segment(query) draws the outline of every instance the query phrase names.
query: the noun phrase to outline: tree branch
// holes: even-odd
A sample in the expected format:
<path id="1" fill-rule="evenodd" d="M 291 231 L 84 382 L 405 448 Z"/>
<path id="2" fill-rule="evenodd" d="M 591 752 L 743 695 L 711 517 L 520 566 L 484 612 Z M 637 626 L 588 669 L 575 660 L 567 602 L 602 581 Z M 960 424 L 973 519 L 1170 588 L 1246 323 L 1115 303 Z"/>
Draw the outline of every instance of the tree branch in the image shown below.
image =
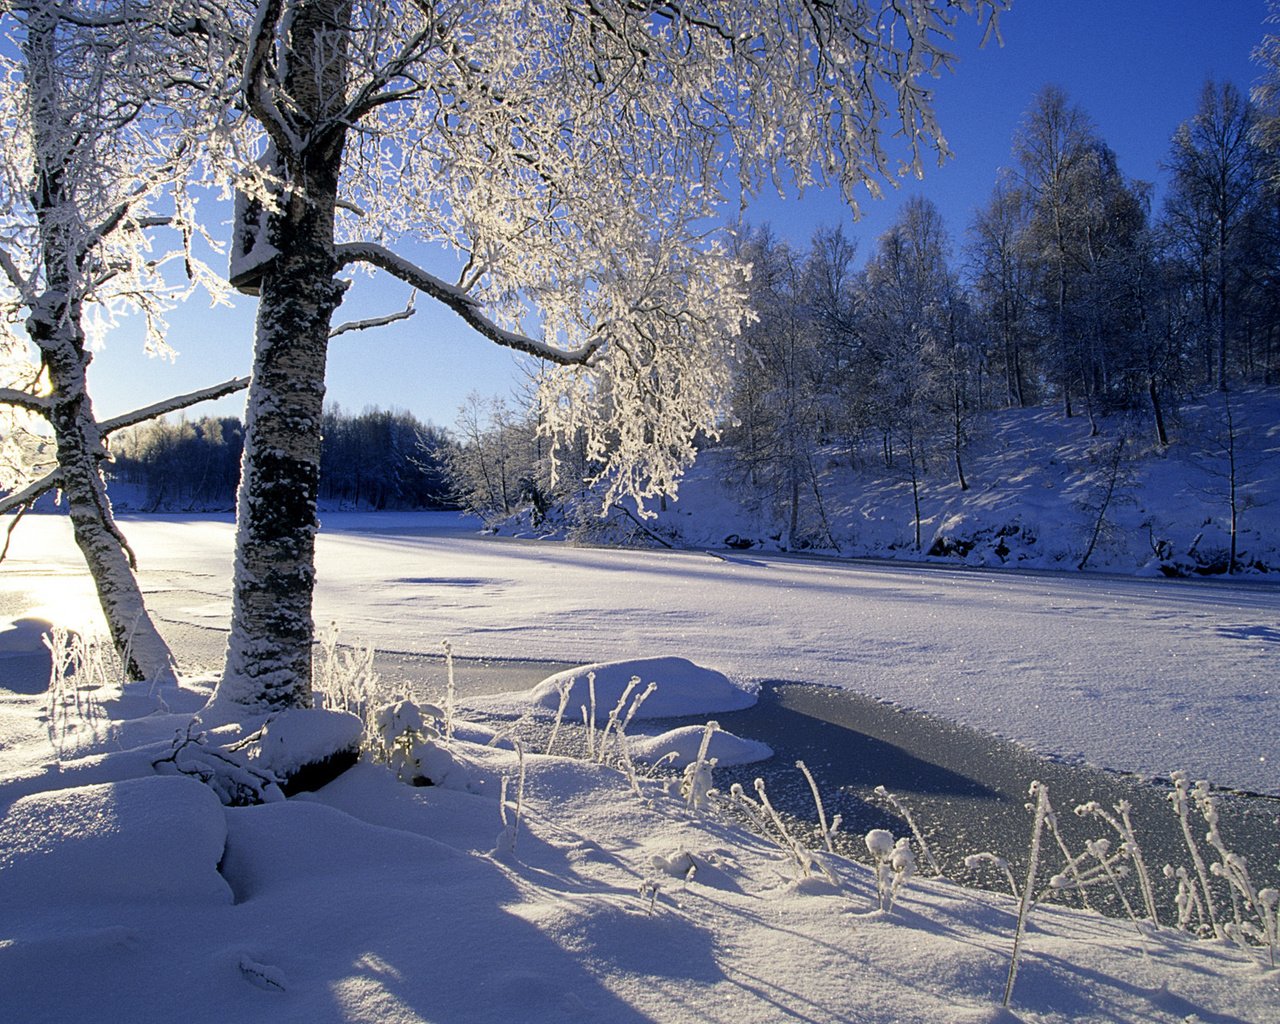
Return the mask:
<path id="1" fill-rule="evenodd" d="M 335 251 L 340 267 L 355 263 L 367 263 L 389 273 L 450 308 L 478 333 L 499 345 L 529 354 L 562 366 L 585 364 L 605 342 L 605 337 L 599 330 L 587 344 L 572 350 L 561 349 L 519 333 L 506 330 L 481 313 L 477 301 L 461 289 L 427 272 L 380 245 L 372 243 L 346 243 L 336 247 Z"/>
<path id="2" fill-rule="evenodd" d="M 47 416 L 52 406 L 51 400 L 45 397 L 34 395 L 18 389 L 8 388 L 0 388 L 0 403 L 19 407 L 31 412 Z"/>
<path id="3" fill-rule="evenodd" d="M 0 268 L 24 301 L 28 298 L 30 282 L 24 277 L 9 252 L 5 248 L 0 248 Z"/>
<path id="4" fill-rule="evenodd" d="M 5 514 L 15 509 L 32 503 L 40 497 L 60 484 L 61 476 L 60 470 L 55 470 L 17 492 L 0 498 L 0 514 Z"/>
<path id="5" fill-rule="evenodd" d="M 330 330 L 329 338 L 333 339 L 345 333 L 384 326 L 400 321 L 409 319 L 417 312 L 412 302 L 416 292 L 411 294 L 410 299 L 405 309 L 395 313 L 383 316 L 344 323 Z"/>
<path id="6" fill-rule="evenodd" d="M 233 378 L 221 384 L 168 399 L 117 417 L 103 421 L 98 424 L 100 433 L 104 436 L 124 428 L 206 401 L 217 399 L 244 389 L 249 385 L 250 377 Z"/>

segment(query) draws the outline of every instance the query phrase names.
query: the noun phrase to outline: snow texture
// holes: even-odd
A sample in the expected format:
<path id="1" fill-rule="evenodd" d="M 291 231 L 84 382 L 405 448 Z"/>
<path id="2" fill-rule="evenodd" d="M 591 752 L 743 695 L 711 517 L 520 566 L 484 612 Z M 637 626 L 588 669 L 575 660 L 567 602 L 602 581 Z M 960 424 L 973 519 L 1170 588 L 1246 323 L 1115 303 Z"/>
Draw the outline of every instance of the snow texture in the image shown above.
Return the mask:
<path id="1" fill-rule="evenodd" d="M 565 718 L 582 721 L 582 709 L 590 709 L 593 676 L 595 723 L 603 727 L 630 687 L 631 692 L 622 706 L 620 717 L 624 717 L 651 682 L 658 685 L 639 705 L 634 716 L 635 720 L 679 717 L 694 714 L 728 712 L 752 706 L 756 700 L 755 688 L 736 684 L 721 672 L 696 665 L 681 656 L 633 659 L 586 665 L 549 676 L 525 694 L 513 694 L 470 700 L 472 705 L 489 713 L 521 714 L 531 712 L 549 716 L 555 713 L 560 704 L 562 687 L 570 688 Z M 630 686 L 633 679 L 640 680 L 635 687 Z"/>
<path id="2" fill-rule="evenodd" d="M 685 726 L 653 736 L 629 736 L 628 748 L 630 756 L 637 762 L 650 764 L 660 761 L 674 768 L 682 768 L 696 761 L 706 729 L 702 726 Z M 706 754 L 708 759 L 714 758 L 720 767 L 745 765 L 767 760 L 774 755 L 772 749 L 766 744 L 717 729 L 712 731 Z"/>

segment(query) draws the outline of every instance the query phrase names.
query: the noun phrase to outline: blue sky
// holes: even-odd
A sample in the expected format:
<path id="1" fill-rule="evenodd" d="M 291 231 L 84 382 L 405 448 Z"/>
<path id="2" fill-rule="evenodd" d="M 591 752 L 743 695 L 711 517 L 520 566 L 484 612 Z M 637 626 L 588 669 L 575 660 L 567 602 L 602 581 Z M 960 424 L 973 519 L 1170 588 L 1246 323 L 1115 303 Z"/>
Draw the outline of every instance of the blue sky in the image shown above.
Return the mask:
<path id="1" fill-rule="evenodd" d="M 987 200 L 998 168 L 1009 164 L 1011 139 L 1036 90 L 1055 82 L 1090 115 L 1126 175 L 1155 183 L 1158 198 L 1165 182 L 1161 169 L 1175 127 L 1194 112 L 1202 84 L 1210 77 L 1247 88 L 1259 74 L 1249 55 L 1265 33 L 1266 0 L 1018 0 L 1002 20 L 1003 46 L 978 47 L 978 33 L 964 24 L 954 49 L 960 59 L 955 73 L 936 83 L 936 107 L 955 158 L 942 167 L 928 166 L 924 181 L 908 181 L 881 202 L 867 201 L 856 224 L 837 196 L 817 191 L 782 201 L 770 196 L 752 204 L 748 216 L 755 222 L 769 222 L 777 233 L 802 246 L 818 226 L 842 224 L 864 258 L 907 197 L 923 194 L 938 206 L 958 247 L 975 209 Z M 507 395 L 521 378 L 514 355 L 470 333 L 456 317 L 422 299 L 414 319 L 393 327 L 344 335 L 331 345 L 327 397 L 352 412 L 371 405 L 408 409 L 424 420 L 451 426 L 468 391 Z M 99 415 L 104 417 L 248 372 L 251 359 L 254 300 L 239 298 L 235 311 L 210 310 L 200 301 L 173 318 L 172 346 L 181 354 L 173 364 L 143 357 L 139 336 L 127 329 L 110 338 L 90 369 L 90 386 Z M 360 277 L 352 289 L 338 319 L 356 319 L 402 308 L 407 291 Z M 194 408 L 190 414 L 241 414 L 242 397 Z"/>

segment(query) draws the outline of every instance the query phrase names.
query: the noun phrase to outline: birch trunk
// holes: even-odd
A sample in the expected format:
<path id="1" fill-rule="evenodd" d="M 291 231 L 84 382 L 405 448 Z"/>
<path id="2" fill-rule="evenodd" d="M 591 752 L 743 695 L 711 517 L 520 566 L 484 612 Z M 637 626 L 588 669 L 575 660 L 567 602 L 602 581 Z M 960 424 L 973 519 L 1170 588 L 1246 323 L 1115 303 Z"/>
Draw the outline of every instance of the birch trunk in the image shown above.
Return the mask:
<path id="1" fill-rule="evenodd" d="M 53 402 L 49 418 L 55 436 L 61 488 L 77 544 L 91 574 L 111 639 L 130 679 L 162 683 L 177 683 L 174 659 L 150 617 L 133 571 L 132 556 L 114 520 L 98 462 L 105 456 L 89 397 L 85 390 L 85 368 L 88 360 L 78 326 L 78 318 L 42 316 L 39 308 L 27 322 L 32 338 L 39 347 L 53 388 Z"/>
<path id="2" fill-rule="evenodd" d="M 275 253 L 252 286 L 260 293 L 238 504 L 231 629 L 226 664 L 211 705 L 231 718 L 247 708 L 255 712 L 311 707 L 314 561 L 326 357 L 332 318 L 347 284 L 334 278 L 338 267 L 334 243 L 336 201 L 347 124 L 331 115 L 342 106 L 346 83 L 345 30 L 352 16 L 344 0 L 303 0 L 283 23 L 285 79 L 283 83 L 294 128 L 304 128 L 278 147 L 279 171 L 288 183 L 280 206 L 266 216 L 267 241 Z"/>
<path id="3" fill-rule="evenodd" d="M 326 355 L 332 314 L 341 300 L 344 285 L 334 279 L 332 192 L 326 214 L 314 195 L 295 201 L 285 215 L 271 217 L 271 230 L 281 254 L 262 279 L 237 510 L 237 530 L 231 630 L 226 667 L 215 700 L 264 710 L 311 706 L 311 649 L 314 633 L 311 609 L 315 578 L 314 555 Z"/>

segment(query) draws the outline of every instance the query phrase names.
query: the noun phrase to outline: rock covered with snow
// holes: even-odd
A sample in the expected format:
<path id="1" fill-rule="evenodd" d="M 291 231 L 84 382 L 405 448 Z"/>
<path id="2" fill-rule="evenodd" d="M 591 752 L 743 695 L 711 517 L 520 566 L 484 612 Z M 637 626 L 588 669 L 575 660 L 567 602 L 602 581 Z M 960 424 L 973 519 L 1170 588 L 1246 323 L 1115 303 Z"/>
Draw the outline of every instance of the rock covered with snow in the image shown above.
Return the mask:
<path id="1" fill-rule="evenodd" d="M 685 726 L 654 736 L 629 736 L 629 753 L 633 760 L 640 763 L 652 764 L 660 761 L 674 768 L 682 768 L 696 761 L 706 729 L 702 726 Z M 775 754 L 768 744 L 740 737 L 722 730 L 713 730 L 707 749 L 707 758 L 716 760 L 718 767 L 740 766 L 767 760 Z"/>
<path id="2" fill-rule="evenodd" d="M 0 904 L 9 910 L 46 905 L 82 905 L 86 903 L 231 903 L 231 892 L 217 870 L 228 834 L 224 810 L 211 789 L 190 778 L 171 776 L 146 778 L 37 793 L 17 799 L 0 820 Z"/>
<path id="3" fill-rule="evenodd" d="M 272 715 L 261 729 L 259 738 L 251 749 L 251 760 L 254 767 L 269 774 L 280 781 L 281 789 L 286 795 L 324 785 L 357 762 L 364 728 L 360 719 L 349 713 L 318 709 L 289 709 Z"/>
<path id="4" fill-rule="evenodd" d="M 638 707 L 634 716 L 635 720 L 680 717 L 695 714 L 710 714 L 740 710 L 754 705 L 757 699 L 755 691 L 735 682 L 719 671 L 701 666 L 681 657 L 655 657 L 590 664 L 549 676 L 525 694 L 510 694 L 474 699 L 471 703 L 490 711 L 504 711 L 517 714 L 532 710 L 536 714 L 553 715 L 560 706 L 562 689 L 569 689 L 565 714 L 575 720 L 582 720 L 582 709 L 591 707 L 591 693 L 594 688 L 595 719 L 598 725 L 605 723 L 635 678 L 639 680 L 621 711 L 625 716 L 634 701 L 653 682 L 657 686 Z"/>

